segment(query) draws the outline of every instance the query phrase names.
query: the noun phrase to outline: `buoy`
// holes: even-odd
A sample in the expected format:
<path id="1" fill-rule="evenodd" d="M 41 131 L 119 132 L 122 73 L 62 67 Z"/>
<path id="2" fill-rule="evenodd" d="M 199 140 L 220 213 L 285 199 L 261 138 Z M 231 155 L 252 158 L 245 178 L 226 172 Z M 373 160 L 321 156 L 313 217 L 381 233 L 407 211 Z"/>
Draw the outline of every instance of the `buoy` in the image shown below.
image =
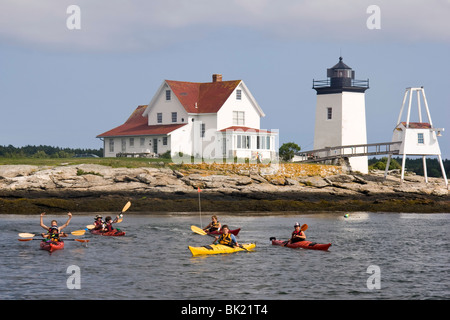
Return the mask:
<path id="1" fill-rule="evenodd" d="M 348 216 L 350 215 L 346 213 L 344 216 L 346 218 L 350 217 Z"/>

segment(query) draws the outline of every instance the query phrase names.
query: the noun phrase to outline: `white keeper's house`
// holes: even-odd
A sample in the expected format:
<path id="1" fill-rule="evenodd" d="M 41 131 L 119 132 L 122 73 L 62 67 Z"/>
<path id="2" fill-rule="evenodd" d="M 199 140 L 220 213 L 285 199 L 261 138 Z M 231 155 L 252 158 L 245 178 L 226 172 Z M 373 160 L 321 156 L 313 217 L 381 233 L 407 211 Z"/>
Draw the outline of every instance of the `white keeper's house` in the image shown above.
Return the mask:
<path id="1" fill-rule="evenodd" d="M 198 159 L 244 159 L 268 161 L 274 160 L 277 156 L 278 146 L 278 132 L 269 131 L 260 129 L 260 119 L 265 115 L 248 88 L 242 80 L 222 81 L 222 75 L 213 73 L 212 82 L 205 83 L 164 80 L 148 105 L 142 105 L 138 106 L 124 124 L 96 136 L 104 141 L 104 157 L 129 156 L 143 156 L 156 157 L 170 151 L 172 158 L 189 163 L 192 155 Z"/>

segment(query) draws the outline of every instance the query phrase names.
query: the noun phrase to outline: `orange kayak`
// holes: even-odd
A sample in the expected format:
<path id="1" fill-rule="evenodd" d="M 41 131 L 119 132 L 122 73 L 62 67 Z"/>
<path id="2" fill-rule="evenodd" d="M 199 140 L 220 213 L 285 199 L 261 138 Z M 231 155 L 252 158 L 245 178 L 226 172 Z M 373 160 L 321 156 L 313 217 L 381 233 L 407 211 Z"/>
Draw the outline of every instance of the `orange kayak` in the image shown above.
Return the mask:
<path id="1" fill-rule="evenodd" d="M 58 242 L 52 241 L 41 241 L 40 245 L 40 249 L 52 252 L 56 250 L 60 250 L 64 249 L 64 241 L 56 241 Z"/>

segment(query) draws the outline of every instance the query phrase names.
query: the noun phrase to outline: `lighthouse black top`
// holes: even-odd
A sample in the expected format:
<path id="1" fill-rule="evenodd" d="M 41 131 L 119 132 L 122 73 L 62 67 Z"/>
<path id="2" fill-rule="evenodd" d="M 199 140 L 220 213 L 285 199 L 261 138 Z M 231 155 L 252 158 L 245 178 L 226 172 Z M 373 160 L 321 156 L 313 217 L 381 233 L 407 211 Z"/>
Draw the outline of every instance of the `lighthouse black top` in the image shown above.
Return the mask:
<path id="1" fill-rule="evenodd" d="M 353 70 L 347 65 L 343 61 L 341 56 L 338 63 L 331 68 L 327 69 L 327 80 L 313 80 L 313 87 L 317 92 L 317 94 L 322 94 L 341 93 L 345 91 L 350 92 L 359 92 L 364 93 L 369 87 L 369 80 L 355 80 L 355 71 Z"/>

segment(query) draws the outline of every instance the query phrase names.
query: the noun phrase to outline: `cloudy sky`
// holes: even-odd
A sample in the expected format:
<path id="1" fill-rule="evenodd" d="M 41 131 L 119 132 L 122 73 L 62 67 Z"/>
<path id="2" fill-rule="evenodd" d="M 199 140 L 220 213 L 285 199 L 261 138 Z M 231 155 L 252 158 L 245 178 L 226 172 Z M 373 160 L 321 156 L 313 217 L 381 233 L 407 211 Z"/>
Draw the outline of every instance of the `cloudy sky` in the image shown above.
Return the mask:
<path id="1" fill-rule="evenodd" d="M 98 148 L 103 144 L 95 136 L 123 123 L 137 106 L 148 103 L 164 79 L 200 82 L 209 82 L 213 73 L 221 73 L 224 80 L 243 79 L 266 114 L 261 123 L 263 129 L 280 129 L 280 143 L 292 141 L 309 151 L 313 146 L 316 93 L 312 88 L 312 79 L 326 79 L 326 69 L 337 63 L 340 55 L 356 72 L 356 79 L 370 79 L 370 88 L 366 93 L 367 134 L 369 143 L 390 141 L 397 119 L 406 87 L 424 86 L 434 126 L 447 128 L 439 142 L 444 158 L 450 158 L 450 0 L 344 1 L 318 0 L 106 0 L 0 0 L 0 145 L 49 145 L 65 147 Z M 79 6 L 79 29 L 67 28 L 74 23 L 70 5 Z M 379 8 L 379 19 L 370 8 L 373 4 Z M 419 119 L 413 112 L 411 121 Z"/>

